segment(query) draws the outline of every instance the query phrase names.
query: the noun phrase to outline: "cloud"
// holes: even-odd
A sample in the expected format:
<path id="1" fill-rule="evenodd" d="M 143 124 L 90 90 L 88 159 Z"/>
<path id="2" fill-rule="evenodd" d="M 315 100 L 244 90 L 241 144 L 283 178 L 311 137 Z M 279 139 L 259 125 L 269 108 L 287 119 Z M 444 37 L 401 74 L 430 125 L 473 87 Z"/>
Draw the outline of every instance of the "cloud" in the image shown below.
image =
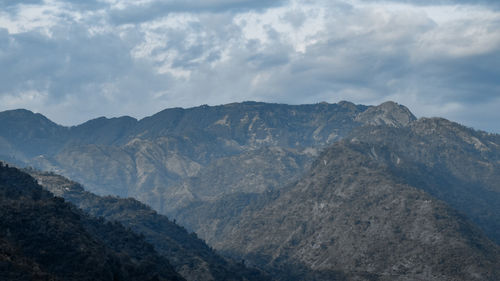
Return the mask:
<path id="1" fill-rule="evenodd" d="M 0 0 L 0 7 L 5 8 L 10 8 L 18 6 L 22 4 L 22 5 L 35 4 L 40 4 L 44 2 L 43 0 L 27 0 L 20 2 L 16 0 Z"/>
<path id="2" fill-rule="evenodd" d="M 500 3 L 495 0 L 361 0 L 361 2 L 371 3 L 369 2 L 378 3 L 383 3 L 392 2 L 405 4 L 409 4 L 421 6 L 425 6 L 448 5 L 486 5 L 491 7 L 500 8 Z"/>
<path id="3" fill-rule="evenodd" d="M 296 29 L 300 28 L 304 23 L 306 21 L 307 17 L 306 13 L 303 11 L 299 9 L 295 9 L 295 10 L 288 11 L 281 19 L 290 24 Z"/>
<path id="4" fill-rule="evenodd" d="M 389 99 L 405 104 L 420 116 L 444 116 L 475 127 L 500 132 L 500 125 L 486 120 L 500 118 L 493 106 L 499 104 L 500 82 L 500 14 L 494 1 L 417 1 L 395 1 L 347 0 L 339 1 L 301 0 L 279 1 L 219 0 L 207 1 L 98 1 L 82 2 L 72 1 L 30 1 L 29 5 L 17 5 L 10 1 L 0 1 L 0 7 L 10 7 L 0 14 L 0 109 L 24 107 L 41 112 L 61 123 L 73 124 L 101 115 L 114 116 L 126 114 L 141 118 L 167 107 L 224 103 L 251 100 L 297 104 L 346 100 L 366 104 L 377 104 Z"/>
<path id="5" fill-rule="evenodd" d="M 196 74 L 196 84 L 209 85 L 219 77 L 227 77 L 225 87 L 211 86 L 203 93 L 216 99 L 219 94 L 224 101 L 227 97 L 239 97 L 239 101 L 249 96 L 274 101 L 290 103 L 304 103 L 325 100 L 333 102 L 345 99 L 360 103 L 376 104 L 388 99 L 394 99 L 408 105 L 419 115 L 448 116 L 466 124 L 473 124 L 479 128 L 499 131 L 489 125 L 477 126 L 480 122 L 473 121 L 470 114 L 466 114 L 470 119 L 460 117 L 460 112 L 467 112 L 470 105 L 476 108 L 478 104 L 485 104 L 497 99 L 500 92 L 498 83 L 500 44 L 496 38 L 498 27 L 496 21 L 484 22 L 469 19 L 440 25 L 420 9 L 406 12 L 363 8 L 349 10 L 331 10 L 325 16 L 324 26 L 311 35 L 314 39 L 303 52 L 298 53 L 285 41 L 286 32 L 277 31 L 280 36 L 254 42 L 257 47 L 233 50 L 231 62 L 226 62 L 210 72 Z M 281 62 L 262 67 L 256 61 Z M 195 93 L 201 90 L 194 86 L 186 91 Z M 280 54 L 277 58 L 265 54 Z M 244 88 L 233 94 L 228 92 Z M 246 56 L 254 52 L 259 54 Z M 210 88 L 215 91 L 210 95 Z"/>
<path id="6" fill-rule="evenodd" d="M 60 108 L 68 115 L 58 114 L 48 114 L 67 123 L 83 122 L 90 114 L 111 112 L 125 114 L 140 114 L 140 109 L 147 110 L 157 93 L 165 91 L 170 83 L 169 75 L 157 73 L 148 61 L 132 58 L 129 47 L 118 35 L 106 33 L 90 35 L 88 30 L 77 25 L 68 25 L 53 30 L 50 37 L 35 31 L 11 34 L 4 29 L 0 31 L 0 44 L 1 48 L 0 63 L 3 67 L 0 70 L 0 96 L 4 98 L 4 106 L 23 107 L 23 103 L 30 99 L 36 99 L 30 104 L 43 113 L 44 108 Z M 141 100 L 149 100 L 148 104 L 141 104 Z M 83 116 L 78 116 L 78 111 Z"/>
<path id="7" fill-rule="evenodd" d="M 78 0 L 64 0 L 63 3 L 69 6 L 72 6 L 77 9 L 94 9 L 106 7 L 109 5 L 104 2 L 97 0 L 80 1 Z M 0 0 L 0 6 L 4 9 L 15 9 L 17 12 L 22 6 L 31 5 L 43 5 L 48 1 L 40 0 L 25 0 L 21 1 L 15 0 Z"/>
<path id="8" fill-rule="evenodd" d="M 233 13 L 242 12 L 246 12 L 250 10 L 261 10 L 282 5 L 286 1 L 278 0 L 215 0 L 201 1 L 193 0 L 181 0 L 159 1 L 158 0 L 144 3 L 134 4 L 111 10 L 109 15 L 112 22 L 116 24 L 139 23 L 153 20 L 160 17 L 164 17 L 171 13 L 197 13 L 208 12 L 212 13 L 229 12 Z"/>

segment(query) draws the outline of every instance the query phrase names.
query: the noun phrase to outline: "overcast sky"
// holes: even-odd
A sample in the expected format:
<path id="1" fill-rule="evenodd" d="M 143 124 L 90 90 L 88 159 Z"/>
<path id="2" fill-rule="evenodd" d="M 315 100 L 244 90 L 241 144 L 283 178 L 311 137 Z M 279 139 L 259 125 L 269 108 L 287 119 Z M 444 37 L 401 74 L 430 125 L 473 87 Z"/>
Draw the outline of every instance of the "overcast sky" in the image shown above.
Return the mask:
<path id="1" fill-rule="evenodd" d="M 500 133 L 500 1 L 445 0 L 441 1 L 313 0 L 281 1 L 251 0 L 87 0 L 30 0 L 22 1 L 0 0 L 0 110 L 23 108 L 38 112 L 63 125 L 74 125 L 99 116 L 112 117 L 126 115 L 141 118 L 170 107 L 190 107 L 205 104 L 213 105 L 250 100 L 293 104 L 347 101 L 371 105 L 390 100 L 406 105 L 418 116 L 441 116 L 475 128 Z"/>

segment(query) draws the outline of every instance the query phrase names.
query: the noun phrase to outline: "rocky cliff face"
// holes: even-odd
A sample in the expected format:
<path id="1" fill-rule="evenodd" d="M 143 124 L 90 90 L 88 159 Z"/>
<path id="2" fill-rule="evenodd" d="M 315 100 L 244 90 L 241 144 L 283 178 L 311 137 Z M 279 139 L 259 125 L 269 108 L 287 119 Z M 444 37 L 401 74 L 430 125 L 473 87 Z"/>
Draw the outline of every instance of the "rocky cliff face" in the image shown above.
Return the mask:
<path id="1" fill-rule="evenodd" d="M 401 105 L 389 101 L 382 104 L 378 106 L 369 108 L 365 111 L 361 113 L 357 116 L 355 120 L 364 124 L 365 125 L 387 125 L 391 127 L 403 127 L 409 125 L 413 121 L 417 119 L 409 110 L 409 109 Z"/>

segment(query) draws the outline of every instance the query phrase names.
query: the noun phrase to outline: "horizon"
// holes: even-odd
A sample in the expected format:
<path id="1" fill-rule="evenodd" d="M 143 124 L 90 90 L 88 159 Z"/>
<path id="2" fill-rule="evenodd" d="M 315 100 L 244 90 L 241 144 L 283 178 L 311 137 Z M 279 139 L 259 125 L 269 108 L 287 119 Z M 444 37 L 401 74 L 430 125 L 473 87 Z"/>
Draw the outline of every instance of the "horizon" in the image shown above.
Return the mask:
<path id="1" fill-rule="evenodd" d="M 69 127 L 78 126 L 90 121 L 102 118 L 110 119 L 128 117 L 140 121 L 144 119 L 152 116 L 163 111 L 171 109 L 181 109 L 186 110 L 198 108 L 206 106 L 212 107 L 225 106 L 234 104 L 257 103 L 279 105 L 296 106 L 309 105 L 320 104 L 324 103 L 331 104 L 338 104 L 344 102 L 351 103 L 355 105 L 372 106 L 378 106 L 376 105 L 368 105 L 352 103 L 352 102 L 344 100 L 335 103 L 331 103 L 324 101 L 314 103 L 294 104 L 281 103 L 273 102 L 253 101 L 247 100 L 248 101 L 234 102 L 223 104 L 217 104 L 213 105 L 207 104 L 203 104 L 187 107 L 170 107 L 164 108 L 139 118 L 134 116 L 129 115 L 111 116 L 106 116 L 104 115 L 92 117 L 80 123 L 67 125 L 59 123 L 52 119 L 48 116 L 42 112 L 38 112 L 25 108 L 18 108 L 2 110 L 1 109 L 0 113 L 8 111 L 26 110 L 34 114 L 39 114 L 60 126 Z M 385 101 L 382 103 L 389 102 L 394 102 L 392 101 Z"/>
<path id="2" fill-rule="evenodd" d="M 292 106 L 300 106 L 320 104 L 326 103 L 331 105 L 345 102 L 353 104 L 357 106 L 362 106 L 375 107 L 385 103 L 391 102 L 396 104 L 401 105 L 408 109 L 418 120 L 424 118 L 443 118 L 447 120 L 477 131 L 483 131 L 487 133 L 494 134 L 499 134 L 498 132 L 494 132 L 483 130 L 477 128 L 471 127 L 453 120 L 449 119 L 439 116 L 417 116 L 410 108 L 403 104 L 398 103 L 394 101 L 388 100 L 376 105 L 367 105 L 343 100 L 335 103 L 331 103 L 323 101 L 315 103 L 301 104 L 293 104 L 279 103 L 256 101 L 249 101 L 235 102 L 224 104 L 211 105 L 207 104 L 203 104 L 195 106 L 189 107 L 173 107 L 165 108 L 140 118 L 128 115 L 114 116 L 100 116 L 92 117 L 78 124 L 66 125 L 57 122 L 41 112 L 37 112 L 29 110 L 30 109 L 21 108 L 4 110 L 0 111 L 0 114 L 4 112 L 9 111 L 25 110 L 30 112 L 34 114 L 39 114 L 46 118 L 50 121 L 54 123 L 59 126 L 70 128 L 79 126 L 91 121 L 99 119 L 104 118 L 108 120 L 112 119 L 127 118 L 131 118 L 139 122 L 145 119 L 153 116 L 163 111 L 171 109 L 178 109 L 187 110 L 204 107 L 206 106 L 211 107 L 220 107 L 235 104 L 255 103 L 258 104 L 281 105 Z"/>

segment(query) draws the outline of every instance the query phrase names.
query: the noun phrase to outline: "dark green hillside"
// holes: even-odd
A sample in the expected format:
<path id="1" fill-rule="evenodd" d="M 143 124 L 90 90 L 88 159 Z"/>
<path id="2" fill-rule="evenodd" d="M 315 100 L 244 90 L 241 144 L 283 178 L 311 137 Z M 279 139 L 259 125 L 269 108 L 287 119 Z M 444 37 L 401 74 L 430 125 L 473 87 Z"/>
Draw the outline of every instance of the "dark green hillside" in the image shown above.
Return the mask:
<path id="1" fill-rule="evenodd" d="M 31 176 L 20 171 L 0 164 L 0 246 L 1 265 L 0 280 L 52 280 L 131 280 L 183 280 L 172 268 L 167 260 L 156 253 L 151 245 L 145 242 L 143 238 L 135 234 L 116 223 L 107 223 L 84 214 L 63 200 L 42 189 Z"/>
<path id="2" fill-rule="evenodd" d="M 188 280 L 268 280 L 261 272 L 247 268 L 240 263 L 227 261 L 218 255 L 193 233 L 189 234 L 184 228 L 171 221 L 166 217 L 158 214 L 147 206 L 134 199 L 122 199 L 115 197 L 101 197 L 85 191 L 82 186 L 63 177 L 52 173 L 44 173 L 33 170 L 27 170 L 44 187 L 56 195 L 63 197 L 91 215 L 104 218 L 108 221 L 117 221 L 137 233 L 141 233 L 149 243 L 151 243 L 160 254 L 167 257 L 177 271 Z"/>

